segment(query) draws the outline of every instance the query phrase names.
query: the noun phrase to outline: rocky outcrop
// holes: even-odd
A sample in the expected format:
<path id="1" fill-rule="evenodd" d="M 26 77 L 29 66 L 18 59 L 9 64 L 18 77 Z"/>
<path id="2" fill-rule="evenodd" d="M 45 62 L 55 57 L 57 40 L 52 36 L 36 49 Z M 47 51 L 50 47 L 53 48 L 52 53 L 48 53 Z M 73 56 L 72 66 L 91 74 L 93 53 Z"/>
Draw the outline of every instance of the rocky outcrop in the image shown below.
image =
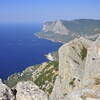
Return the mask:
<path id="1" fill-rule="evenodd" d="M 94 42 L 93 43 L 89 49 L 88 47 L 87 60 L 86 58 L 85 68 L 83 82 L 83 87 L 96 89 L 100 88 L 100 37 Z"/>
<path id="2" fill-rule="evenodd" d="M 80 90 L 73 92 L 67 96 L 64 96 L 66 97 L 62 100 L 100 100 L 100 91 L 96 91 L 89 89 L 83 89 L 81 90 Z"/>
<path id="3" fill-rule="evenodd" d="M 30 81 L 25 81 L 27 82 L 19 82 L 16 87 L 17 92 L 16 99 L 17 100 L 48 100 L 48 98 L 46 94 L 41 90 L 40 91 L 39 87 L 37 87 L 34 83 Z"/>
<path id="4" fill-rule="evenodd" d="M 58 77 L 55 82 L 55 85 L 50 97 L 50 100 L 96 100 L 95 98 L 99 98 L 98 100 L 100 99 L 99 96 L 100 95 L 94 96 L 96 97 L 93 99 L 85 99 L 80 98 L 81 94 L 82 94 L 86 93 L 84 94 L 88 95 L 87 90 L 87 89 L 91 89 L 95 94 L 98 92 L 95 92 L 100 90 L 100 57 L 100 42 L 99 38 L 95 41 L 91 41 L 84 38 L 78 38 L 80 39 L 75 39 L 72 41 L 62 46 L 59 50 L 59 73 Z M 92 92 L 92 95 L 90 90 L 91 97 L 93 94 Z M 84 89 L 83 91 L 81 90 Z M 81 92 L 76 92 L 79 91 Z M 84 95 L 83 96 L 84 98 Z M 66 99 L 65 98 L 66 96 Z M 67 99 L 68 98 L 70 99 Z"/>
<path id="5" fill-rule="evenodd" d="M 55 52 L 48 53 L 46 56 L 46 58 L 50 61 L 58 61 L 59 59 L 58 51 L 53 51 Z"/>
<path id="6" fill-rule="evenodd" d="M 9 87 L 2 83 L 2 80 L 0 78 L 0 100 L 15 100 L 15 95 L 14 97 L 13 93 Z"/>
<path id="7" fill-rule="evenodd" d="M 0 81 L 0 100 L 48 100 L 48 96 L 46 94 L 43 90 L 39 89 L 39 87 L 35 85 L 32 81 L 23 81 L 19 82 L 16 86 L 16 88 L 10 89 L 9 87 L 2 83 L 2 81 Z"/>
<path id="8" fill-rule="evenodd" d="M 67 35 L 71 32 L 66 28 L 62 22 L 63 21 L 58 20 L 60 21 L 56 21 L 51 23 L 48 22 L 44 24 L 43 28 L 43 32 L 52 32 L 58 34 L 65 35 L 63 34 Z"/>

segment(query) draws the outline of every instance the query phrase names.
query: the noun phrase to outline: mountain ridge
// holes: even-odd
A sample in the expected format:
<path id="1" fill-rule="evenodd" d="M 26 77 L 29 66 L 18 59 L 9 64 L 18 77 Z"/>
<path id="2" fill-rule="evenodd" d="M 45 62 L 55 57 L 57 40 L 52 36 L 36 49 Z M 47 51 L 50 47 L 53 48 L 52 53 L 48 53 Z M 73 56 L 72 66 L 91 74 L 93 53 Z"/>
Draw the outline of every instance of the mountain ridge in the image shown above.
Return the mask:
<path id="1" fill-rule="evenodd" d="M 100 20 L 90 19 L 78 19 L 74 20 L 67 20 L 69 21 L 63 20 L 53 21 L 44 23 L 42 31 L 35 34 L 39 37 L 44 38 L 58 42 L 62 42 L 65 43 L 69 41 L 69 40 L 73 40 L 75 38 L 83 36 L 84 37 L 89 39 L 93 39 L 97 37 L 98 37 L 98 35 L 100 32 Z"/>

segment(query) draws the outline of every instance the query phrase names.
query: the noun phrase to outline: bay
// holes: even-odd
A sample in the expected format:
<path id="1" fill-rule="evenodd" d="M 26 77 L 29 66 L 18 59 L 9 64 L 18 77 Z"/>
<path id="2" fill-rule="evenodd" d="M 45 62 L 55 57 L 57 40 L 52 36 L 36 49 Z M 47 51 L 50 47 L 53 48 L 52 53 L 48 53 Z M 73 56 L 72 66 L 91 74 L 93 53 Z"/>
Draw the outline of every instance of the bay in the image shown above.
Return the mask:
<path id="1" fill-rule="evenodd" d="M 14 23 L 12 24 L 0 24 L 0 78 L 6 79 L 6 78 L 12 74 L 17 73 L 15 72 L 20 72 L 25 69 L 25 68 L 29 66 L 39 64 L 48 61 L 48 59 L 44 56 L 50 52 L 58 50 L 58 48 L 63 44 L 59 43 L 56 43 L 45 39 L 41 39 L 35 36 L 34 33 L 41 31 L 42 27 L 42 25 L 40 24 L 20 24 L 22 23 L 18 24 Z"/>

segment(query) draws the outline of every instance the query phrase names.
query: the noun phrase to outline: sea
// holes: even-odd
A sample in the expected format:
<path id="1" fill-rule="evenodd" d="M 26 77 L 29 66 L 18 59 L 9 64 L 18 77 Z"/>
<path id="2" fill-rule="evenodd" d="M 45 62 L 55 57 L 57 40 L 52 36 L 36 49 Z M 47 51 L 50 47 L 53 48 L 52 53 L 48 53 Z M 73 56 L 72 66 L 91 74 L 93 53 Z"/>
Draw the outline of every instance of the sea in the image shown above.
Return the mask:
<path id="1" fill-rule="evenodd" d="M 23 70 L 29 66 L 30 66 L 43 63 L 44 62 L 48 61 L 48 59 L 44 56 L 47 54 L 54 51 L 58 50 L 58 48 L 63 44 L 59 43 L 53 42 L 49 40 L 39 38 L 36 36 L 35 35 L 36 32 L 40 32 L 42 28 L 42 25 L 40 24 L 33 24 L 27 23 L 29 24 L 21 23 L 12 23 L 8 24 L 5 23 L 1 24 L 0 25 L 0 78 L 5 79 L 7 79 L 7 77 L 15 73 L 23 71 Z"/>

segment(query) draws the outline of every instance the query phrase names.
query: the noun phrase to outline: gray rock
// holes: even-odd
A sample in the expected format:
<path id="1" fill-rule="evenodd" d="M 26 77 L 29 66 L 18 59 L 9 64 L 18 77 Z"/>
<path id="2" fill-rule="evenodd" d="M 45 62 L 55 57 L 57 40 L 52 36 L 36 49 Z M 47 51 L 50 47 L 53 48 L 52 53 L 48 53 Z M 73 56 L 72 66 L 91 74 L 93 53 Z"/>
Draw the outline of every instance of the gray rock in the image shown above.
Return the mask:
<path id="1" fill-rule="evenodd" d="M 83 83 L 83 87 L 87 88 L 91 88 L 96 89 L 100 88 L 100 36 L 96 41 L 91 44 L 91 47 L 88 48 L 87 58 L 86 61 L 84 75 Z"/>
<path id="2" fill-rule="evenodd" d="M 10 88 L 4 84 L 3 85 L 1 78 L 0 80 L 0 100 L 15 100 L 15 98 Z"/>
<path id="3" fill-rule="evenodd" d="M 96 91 L 89 89 L 83 89 L 81 90 L 80 90 L 73 92 L 64 98 L 63 100 L 100 100 L 100 92 L 98 93 L 96 93 Z"/>
<path id="4" fill-rule="evenodd" d="M 31 81 L 27 81 L 25 82 L 19 82 L 16 87 L 17 92 L 16 99 L 19 100 L 48 100 L 47 95 L 41 90 L 32 82 Z"/>
<path id="5" fill-rule="evenodd" d="M 80 54 L 82 53 L 82 50 L 86 52 L 84 53 L 87 53 L 87 49 L 89 46 L 89 45 L 92 41 L 87 40 L 81 37 L 82 38 L 76 39 L 75 39 L 72 41 L 62 46 L 59 50 L 59 80 L 61 81 L 57 82 L 57 85 L 55 82 L 55 87 L 59 86 L 60 88 L 60 90 L 56 89 L 55 92 L 53 91 L 51 98 L 56 97 L 60 94 L 61 95 L 60 97 L 62 98 L 57 99 L 60 100 L 66 95 L 72 92 L 73 91 L 80 89 L 82 86 L 82 80 L 84 73 L 84 69 L 86 58 L 86 54 L 84 55 Z M 52 100 L 56 100 L 57 98 L 54 99 L 50 99 Z M 58 93 L 59 91 L 60 93 Z"/>
<path id="6" fill-rule="evenodd" d="M 64 34 L 67 35 L 70 33 L 68 29 L 63 25 L 62 21 L 58 20 L 60 21 L 56 21 L 51 23 L 45 23 L 43 27 L 43 31 L 46 32 L 55 32 L 53 33 L 64 35 Z"/>
<path id="7" fill-rule="evenodd" d="M 50 100 L 98 100 L 100 99 L 98 95 L 96 98 L 91 98 L 83 99 L 78 95 L 84 94 L 86 92 L 88 95 L 87 90 L 87 89 L 91 89 L 90 93 L 91 95 L 91 91 L 94 91 L 95 94 L 98 90 L 100 95 L 100 38 L 99 38 L 95 41 L 88 40 L 84 38 L 80 37 L 82 38 L 73 39 L 75 40 L 69 42 L 69 43 L 63 45 L 59 50 L 59 75 L 57 79 L 56 80 L 53 91 L 52 92 L 50 98 Z M 79 91 L 84 88 L 86 88 L 82 91 Z M 65 99 L 63 98 L 68 97 Z M 77 93 L 78 90 L 79 92 Z"/>
<path id="8" fill-rule="evenodd" d="M 2 79 L 0 79 L 0 83 L 2 83 Z"/>
<path id="9" fill-rule="evenodd" d="M 61 81 L 59 77 L 57 77 L 55 83 L 54 87 L 51 94 L 49 99 L 52 100 L 63 100 L 64 98 L 64 97 L 62 93 L 61 84 L 60 86 Z"/>

